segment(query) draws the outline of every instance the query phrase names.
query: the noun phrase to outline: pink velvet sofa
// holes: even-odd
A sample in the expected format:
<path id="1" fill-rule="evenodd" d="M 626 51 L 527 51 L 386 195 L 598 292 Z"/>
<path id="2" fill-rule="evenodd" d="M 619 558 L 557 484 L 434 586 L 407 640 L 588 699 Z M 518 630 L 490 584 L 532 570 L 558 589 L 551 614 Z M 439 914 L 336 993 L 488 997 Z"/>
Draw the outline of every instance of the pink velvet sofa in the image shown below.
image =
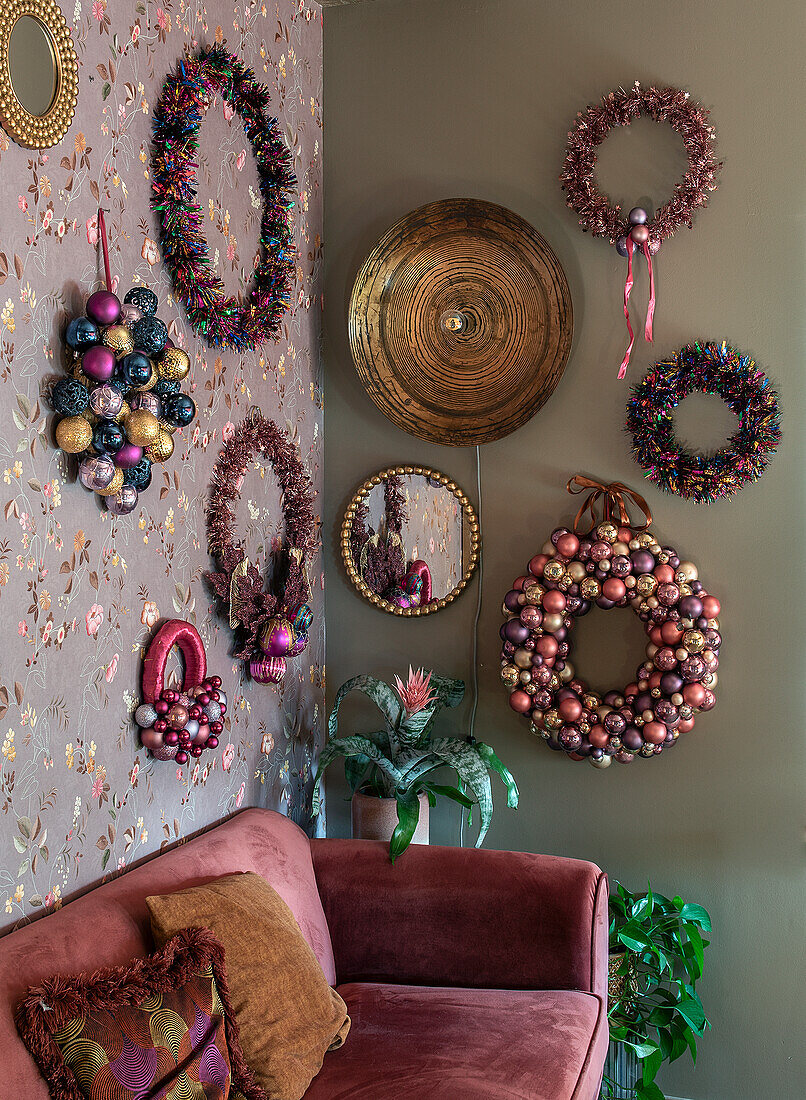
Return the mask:
<path id="1" fill-rule="evenodd" d="M 151 949 L 146 896 L 194 885 L 233 871 L 254 871 L 265 877 L 289 905 L 329 980 L 347 1001 L 353 1028 L 343 1049 L 329 1053 L 305 1100 L 396 1100 L 407 1095 L 439 1100 L 506 1098 L 521 1100 L 595 1100 L 607 1049 L 607 879 L 592 863 L 511 852 L 413 846 L 392 868 L 384 845 L 370 841 L 310 840 L 283 815 L 251 808 L 191 841 L 161 855 L 0 940 L 0 1058 L 3 1096 L 15 1100 L 48 1100 L 47 1088 L 13 1026 L 13 1007 L 29 986 L 56 972 L 77 972 L 124 962 Z"/>

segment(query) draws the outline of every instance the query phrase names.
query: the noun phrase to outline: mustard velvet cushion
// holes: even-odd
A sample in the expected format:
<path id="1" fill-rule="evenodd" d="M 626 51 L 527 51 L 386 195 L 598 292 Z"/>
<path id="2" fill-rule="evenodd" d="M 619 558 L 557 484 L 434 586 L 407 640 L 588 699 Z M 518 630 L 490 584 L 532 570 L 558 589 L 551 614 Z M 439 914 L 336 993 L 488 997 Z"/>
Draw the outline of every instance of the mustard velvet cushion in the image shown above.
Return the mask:
<path id="1" fill-rule="evenodd" d="M 229 989 L 246 1063 L 272 1100 L 299 1100 L 321 1067 L 326 1052 L 342 1045 L 351 1025 L 344 1001 L 328 984 L 318 961 L 302 934 L 289 907 L 262 877 L 252 872 L 230 875 L 191 889 L 147 898 L 155 942 L 159 947 L 181 929 L 189 926 L 209 928 L 223 945 L 226 953 Z"/>

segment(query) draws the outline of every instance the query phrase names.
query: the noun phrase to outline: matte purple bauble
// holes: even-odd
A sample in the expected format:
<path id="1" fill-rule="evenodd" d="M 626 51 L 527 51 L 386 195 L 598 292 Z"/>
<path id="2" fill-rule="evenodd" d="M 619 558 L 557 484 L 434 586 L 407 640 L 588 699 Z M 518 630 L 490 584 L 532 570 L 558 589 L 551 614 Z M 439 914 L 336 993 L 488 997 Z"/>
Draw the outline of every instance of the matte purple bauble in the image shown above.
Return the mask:
<path id="1" fill-rule="evenodd" d="M 260 683 L 279 683 L 286 671 L 286 663 L 284 657 L 254 657 L 250 660 L 249 669 L 252 679 Z"/>
<path id="2" fill-rule="evenodd" d="M 129 469 L 137 465 L 141 460 L 143 456 L 143 448 L 126 441 L 116 454 L 115 459 L 117 465 L 124 469 Z"/>
<path id="3" fill-rule="evenodd" d="M 625 236 L 618 238 L 616 245 L 616 250 L 619 255 L 626 258 L 628 254 L 628 246 L 631 250 L 635 247 L 633 241 Z"/>
<path id="4" fill-rule="evenodd" d="M 150 391 L 137 394 L 130 403 L 132 410 L 139 409 L 144 409 L 150 412 L 159 419 L 162 415 L 162 403 L 159 397 Z"/>
<path id="5" fill-rule="evenodd" d="M 106 489 L 110 484 L 115 476 L 116 468 L 114 461 L 107 456 L 92 456 L 84 459 L 79 463 L 78 475 L 81 482 L 87 489 L 96 492 Z"/>
<path id="6" fill-rule="evenodd" d="M 259 638 L 259 646 L 268 657 L 283 657 L 287 655 L 293 646 L 296 639 L 296 635 L 292 625 L 288 620 L 278 617 L 273 617 L 267 623 Z"/>
<path id="7" fill-rule="evenodd" d="M 684 683 L 683 679 L 676 673 L 670 672 L 665 674 L 661 677 L 660 686 L 662 691 L 669 696 L 681 691 Z"/>
<path id="8" fill-rule="evenodd" d="M 647 550 L 636 550 L 631 553 L 630 558 L 635 572 L 641 574 L 651 573 L 655 567 L 655 557 Z"/>
<path id="9" fill-rule="evenodd" d="M 697 619 L 702 615 L 703 609 L 702 601 L 695 595 L 682 596 L 678 605 L 678 609 L 680 613 L 684 618 Z"/>
<path id="10" fill-rule="evenodd" d="M 138 490 L 132 485 L 128 484 L 124 484 L 119 491 L 111 496 L 105 497 L 106 506 L 108 511 L 112 514 L 122 516 L 131 513 L 137 505 L 138 497 Z"/>
<path id="11" fill-rule="evenodd" d="M 121 303 L 115 294 L 105 289 L 92 294 L 87 301 L 85 309 L 87 316 L 98 325 L 111 325 L 117 323 L 121 313 Z"/>
<path id="12" fill-rule="evenodd" d="M 643 743 L 643 739 L 637 728 L 633 727 L 627 727 L 621 735 L 622 744 L 629 750 L 634 752 L 640 749 Z"/>
<path id="13" fill-rule="evenodd" d="M 125 325 L 130 326 L 142 318 L 143 314 L 141 309 L 132 303 L 128 303 L 124 302 L 121 306 L 119 319 L 120 323 Z"/>
<path id="14" fill-rule="evenodd" d="M 505 630 L 506 640 L 516 645 L 522 644 L 529 636 L 529 628 L 517 619 L 512 619 L 505 624 Z"/>
<path id="15" fill-rule="evenodd" d="M 521 605 L 521 593 L 515 590 L 512 590 L 508 592 L 504 598 L 504 604 L 508 611 L 517 613 Z"/>
<path id="16" fill-rule="evenodd" d="M 629 210 L 628 219 L 631 225 L 642 225 L 646 223 L 648 219 L 647 211 L 642 208 L 636 207 Z"/>
<path id="17" fill-rule="evenodd" d="M 123 395 L 117 388 L 109 383 L 103 383 L 93 389 L 89 396 L 89 405 L 93 413 L 100 417 L 115 418 L 121 410 L 123 402 Z"/>
<path id="18" fill-rule="evenodd" d="M 114 353 L 111 349 L 103 345 L 95 345 L 84 352 L 81 361 L 81 369 L 87 377 L 99 383 L 107 382 L 111 378 L 116 366 L 116 361 Z"/>

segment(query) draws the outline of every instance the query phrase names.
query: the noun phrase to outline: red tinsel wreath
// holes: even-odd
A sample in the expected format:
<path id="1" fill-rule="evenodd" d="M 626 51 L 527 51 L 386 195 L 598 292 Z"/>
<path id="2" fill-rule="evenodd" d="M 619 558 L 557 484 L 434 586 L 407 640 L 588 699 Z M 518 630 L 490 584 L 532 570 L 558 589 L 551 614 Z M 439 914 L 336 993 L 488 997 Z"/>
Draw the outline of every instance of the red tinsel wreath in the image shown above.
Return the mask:
<path id="1" fill-rule="evenodd" d="M 629 233 L 632 227 L 622 209 L 599 190 L 594 178 L 598 147 L 613 127 L 629 125 L 642 114 L 650 116 L 656 122 L 666 122 L 681 136 L 688 159 L 688 170 L 675 187 L 671 197 L 647 222 L 649 250 L 655 252 L 663 240 L 671 236 L 683 225 L 692 226 L 695 209 L 707 204 L 707 193 L 717 188 L 716 178 L 722 166 L 714 154 L 714 128 L 708 124 L 709 110 L 690 100 L 688 92 L 672 87 L 642 89 L 637 81 L 629 91 L 620 88 L 603 97 L 601 104 L 592 105 L 577 115 L 577 121 L 569 133 L 565 160 L 560 176 L 568 207 L 576 211 L 582 228 L 596 236 L 607 236 L 612 244 Z"/>
<path id="2" fill-rule="evenodd" d="M 254 410 L 235 430 L 234 434 L 224 446 L 214 469 L 207 511 L 208 550 L 218 561 L 221 570 L 206 575 L 216 594 L 229 609 L 231 622 L 243 628 L 246 643 L 235 655 L 246 660 L 258 648 L 260 632 L 272 617 L 292 615 L 310 597 L 305 561 L 316 545 L 316 531 L 313 507 L 313 487 L 294 446 L 285 433 L 271 420 Z M 239 498 L 242 481 L 256 454 L 261 454 L 271 465 L 281 488 L 286 534 L 283 549 L 286 575 L 282 593 L 279 598 L 267 590 L 257 567 L 248 561 L 242 544 L 235 541 L 234 502 Z M 231 605 L 234 575 L 237 607 Z"/>

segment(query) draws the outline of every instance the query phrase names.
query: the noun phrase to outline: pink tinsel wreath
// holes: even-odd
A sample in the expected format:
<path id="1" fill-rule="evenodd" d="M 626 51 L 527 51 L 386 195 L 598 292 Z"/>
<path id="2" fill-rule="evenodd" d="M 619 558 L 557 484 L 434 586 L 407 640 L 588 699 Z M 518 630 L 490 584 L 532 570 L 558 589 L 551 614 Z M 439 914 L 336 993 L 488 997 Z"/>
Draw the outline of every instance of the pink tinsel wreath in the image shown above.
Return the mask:
<path id="1" fill-rule="evenodd" d="M 708 124 L 709 112 L 705 107 L 690 100 L 688 92 L 672 87 L 643 89 L 637 81 L 629 91 L 620 88 L 603 97 L 601 104 L 592 105 L 577 115 L 577 121 L 569 133 L 565 159 L 560 176 L 568 207 L 576 211 L 582 228 L 596 236 L 607 236 L 612 244 L 630 232 L 631 225 L 618 204 L 613 204 L 599 189 L 594 178 L 598 148 L 613 127 L 629 125 L 642 114 L 650 116 L 656 122 L 666 122 L 681 136 L 689 165 L 684 177 L 676 184 L 671 197 L 646 224 L 649 231 L 648 245 L 651 252 L 656 252 L 661 241 L 671 236 L 683 225 L 692 226 L 695 209 L 707 204 L 707 193 L 716 189 L 716 178 L 722 166 L 714 154 L 714 128 Z"/>
<path id="2" fill-rule="evenodd" d="M 237 579 L 237 619 L 245 634 L 245 645 L 234 655 L 246 659 L 257 648 L 260 631 L 273 616 L 293 614 L 310 596 L 305 561 L 316 545 L 316 527 L 313 508 L 313 487 L 292 442 L 276 423 L 253 410 L 223 447 L 214 469 L 207 509 L 208 550 L 219 561 L 219 571 L 206 575 L 213 589 L 232 614 L 233 574 L 240 565 L 242 573 Z M 258 453 L 268 460 L 281 487 L 285 530 L 283 551 L 286 577 L 280 598 L 267 589 L 256 566 L 246 562 L 245 549 L 235 538 L 234 504 L 239 497 L 243 478 Z"/>

